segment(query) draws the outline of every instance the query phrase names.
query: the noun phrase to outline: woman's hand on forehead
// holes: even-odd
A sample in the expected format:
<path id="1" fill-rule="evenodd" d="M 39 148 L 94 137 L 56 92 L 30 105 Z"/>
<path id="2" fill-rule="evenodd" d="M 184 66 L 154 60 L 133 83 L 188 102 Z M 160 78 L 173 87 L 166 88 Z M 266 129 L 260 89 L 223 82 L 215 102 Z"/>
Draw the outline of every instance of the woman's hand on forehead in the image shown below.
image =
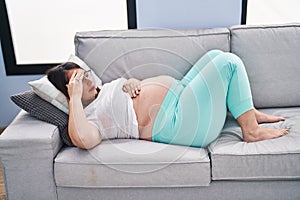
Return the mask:
<path id="1" fill-rule="evenodd" d="M 71 99 L 71 97 L 76 97 L 81 98 L 83 90 L 82 87 L 82 80 L 84 76 L 84 73 L 85 71 L 81 69 L 78 69 L 74 70 L 71 76 L 68 85 L 67 83 L 68 93 Z"/>
<path id="2" fill-rule="evenodd" d="M 76 74 L 75 75 L 75 79 L 78 80 L 82 80 L 84 76 L 85 71 L 83 69 L 79 69 L 75 72 Z"/>
<path id="3" fill-rule="evenodd" d="M 68 69 L 67 74 L 66 79 L 68 84 L 69 82 L 74 80 L 75 78 L 79 79 L 77 78 L 81 75 L 83 76 L 85 71 L 81 69 L 71 69 L 73 70 L 69 70 Z"/>

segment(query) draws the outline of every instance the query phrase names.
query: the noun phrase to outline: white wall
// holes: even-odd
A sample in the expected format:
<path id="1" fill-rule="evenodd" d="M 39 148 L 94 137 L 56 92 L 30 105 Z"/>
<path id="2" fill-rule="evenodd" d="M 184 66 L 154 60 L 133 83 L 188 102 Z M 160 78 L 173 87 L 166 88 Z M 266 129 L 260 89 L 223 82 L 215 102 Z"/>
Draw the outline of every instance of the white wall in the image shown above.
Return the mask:
<path id="1" fill-rule="evenodd" d="M 146 28 L 150 27 L 163 28 L 189 28 L 212 27 L 225 27 L 240 23 L 240 18 L 241 0 L 227 0 L 223 1 L 217 0 L 160 0 L 137 0 L 137 8 L 138 28 Z M 6 126 L 10 123 L 20 110 L 17 106 L 12 103 L 9 97 L 16 93 L 22 92 L 29 89 L 27 82 L 41 77 L 41 75 L 29 76 L 6 76 L 2 53 L 0 48 L 0 105 L 0 127 Z M 213 10 L 209 10 L 209 8 L 213 8 Z"/>
<path id="2" fill-rule="evenodd" d="M 174 0 L 136 0 L 137 8 L 137 20 L 138 28 L 163 28 L 178 29 L 197 28 L 224 27 L 228 27 L 233 25 L 240 24 L 241 20 L 241 14 L 242 0 Z"/>

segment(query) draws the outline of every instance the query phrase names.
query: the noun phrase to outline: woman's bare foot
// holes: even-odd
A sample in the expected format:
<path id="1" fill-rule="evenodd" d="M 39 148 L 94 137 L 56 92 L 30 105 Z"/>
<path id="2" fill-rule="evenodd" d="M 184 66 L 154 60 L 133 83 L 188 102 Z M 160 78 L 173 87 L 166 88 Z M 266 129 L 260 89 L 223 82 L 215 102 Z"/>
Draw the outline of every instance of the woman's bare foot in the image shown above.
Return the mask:
<path id="1" fill-rule="evenodd" d="M 274 116 L 266 114 L 265 114 L 254 109 L 253 109 L 244 113 L 237 118 L 237 120 L 242 130 L 243 138 L 245 142 L 255 142 L 264 140 L 277 138 L 282 136 L 288 134 L 289 129 L 277 129 L 265 128 L 258 125 L 258 122 L 262 123 L 263 122 L 276 122 L 282 120 L 284 120 L 284 118 Z"/>
<path id="2" fill-rule="evenodd" d="M 256 119 L 259 124 L 262 123 L 272 123 L 282 121 L 286 120 L 285 119 L 284 117 L 271 115 L 261 112 L 255 109 L 254 110 Z"/>
<path id="3" fill-rule="evenodd" d="M 266 128 L 258 126 L 255 130 L 250 131 L 246 132 L 243 132 L 243 138 L 245 142 L 255 142 L 264 140 L 277 138 L 285 135 L 289 133 L 288 129 L 274 129 Z"/>

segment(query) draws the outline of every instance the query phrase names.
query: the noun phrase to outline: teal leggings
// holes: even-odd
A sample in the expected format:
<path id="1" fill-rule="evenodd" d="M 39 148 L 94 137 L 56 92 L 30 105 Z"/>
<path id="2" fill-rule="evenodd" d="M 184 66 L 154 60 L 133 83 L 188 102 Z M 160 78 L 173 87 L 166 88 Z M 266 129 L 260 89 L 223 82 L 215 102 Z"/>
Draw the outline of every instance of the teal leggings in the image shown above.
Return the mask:
<path id="1" fill-rule="evenodd" d="M 232 115 L 236 118 L 247 111 L 253 109 L 253 105 L 251 92 L 248 77 L 243 63 L 240 58 L 233 54 L 220 51 L 221 50 L 211 50 L 198 60 L 188 73 L 184 76 L 182 80 L 174 80 L 161 106 L 154 123 L 152 134 L 152 141 L 173 144 L 197 147 L 205 147 L 218 137 L 224 124 L 228 108 Z"/>

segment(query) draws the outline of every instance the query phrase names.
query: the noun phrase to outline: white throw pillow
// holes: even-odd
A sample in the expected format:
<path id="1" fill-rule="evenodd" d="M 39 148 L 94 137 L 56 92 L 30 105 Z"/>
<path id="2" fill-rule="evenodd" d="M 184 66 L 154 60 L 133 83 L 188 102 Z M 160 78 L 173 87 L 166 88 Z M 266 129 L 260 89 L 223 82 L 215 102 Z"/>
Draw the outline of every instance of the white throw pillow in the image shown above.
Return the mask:
<path id="1" fill-rule="evenodd" d="M 58 108 L 66 113 L 68 113 L 68 102 L 66 96 L 61 92 L 48 80 L 47 76 L 43 76 L 43 77 L 37 80 L 28 82 L 34 93 L 35 93 L 43 99 L 48 102 L 52 104 Z"/>
<path id="2" fill-rule="evenodd" d="M 41 78 L 37 80 L 28 82 L 28 83 L 34 92 L 43 99 L 48 102 L 52 104 L 64 112 L 68 114 L 69 111 L 68 106 L 68 101 L 65 95 L 56 88 L 48 79 L 46 75 Z M 78 65 L 83 69 L 88 72 L 90 69 L 93 76 L 94 82 L 98 87 L 102 87 L 102 82 L 100 78 L 79 58 L 77 56 L 71 55 L 68 60 L 68 62 L 72 62 Z"/>

